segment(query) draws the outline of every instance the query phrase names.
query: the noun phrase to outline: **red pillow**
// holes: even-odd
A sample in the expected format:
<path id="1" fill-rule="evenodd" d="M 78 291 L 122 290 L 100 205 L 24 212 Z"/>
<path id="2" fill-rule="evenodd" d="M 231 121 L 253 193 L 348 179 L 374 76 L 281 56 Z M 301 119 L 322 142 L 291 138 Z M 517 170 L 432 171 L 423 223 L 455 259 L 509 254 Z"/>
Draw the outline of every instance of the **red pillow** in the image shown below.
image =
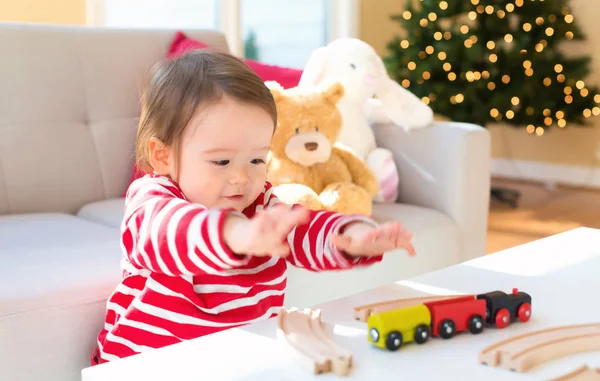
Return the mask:
<path id="1" fill-rule="evenodd" d="M 276 81 L 285 89 L 297 86 L 300 80 L 303 71 L 299 69 L 289 68 L 262 63 L 254 60 L 246 59 L 242 60 L 264 81 Z M 191 39 L 179 30 L 175 36 L 169 48 L 168 54 L 168 58 L 176 57 L 191 50 L 209 48 L 210 46 L 200 41 Z"/>

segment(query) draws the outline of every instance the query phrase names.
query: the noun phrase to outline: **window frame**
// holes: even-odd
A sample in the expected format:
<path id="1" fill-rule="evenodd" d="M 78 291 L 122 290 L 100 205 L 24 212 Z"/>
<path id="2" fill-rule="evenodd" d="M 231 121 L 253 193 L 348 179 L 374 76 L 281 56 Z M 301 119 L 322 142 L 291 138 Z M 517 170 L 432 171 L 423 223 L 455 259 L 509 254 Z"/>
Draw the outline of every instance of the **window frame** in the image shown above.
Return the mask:
<path id="1" fill-rule="evenodd" d="M 359 38 L 360 10 L 360 0 L 327 0 L 329 4 L 329 8 L 328 13 L 329 17 L 327 28 L 328 42 L 345 37 L 350 37 Z M 242 29 L 240 11 L 240 0 L 216 0 L 219 8 L 219 17 L 217 29 L 225 35 L 229 48 L 230 52 L 237 56 L 242 57 L 244 50 L 244 37 L 242 34 Z M 92 27 L 103 27 L 105 14 L 104 9 L 104 0 L 86 0 L 86 25 Z"/>

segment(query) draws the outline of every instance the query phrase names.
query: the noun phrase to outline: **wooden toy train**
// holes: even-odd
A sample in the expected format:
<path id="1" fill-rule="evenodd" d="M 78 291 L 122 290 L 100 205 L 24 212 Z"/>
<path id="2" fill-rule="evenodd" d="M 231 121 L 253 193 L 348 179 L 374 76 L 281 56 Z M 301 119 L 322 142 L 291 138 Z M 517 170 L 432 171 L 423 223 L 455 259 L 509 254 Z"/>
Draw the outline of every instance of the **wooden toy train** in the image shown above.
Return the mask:
<path id="1" fill-rule="evenodd" d="M 515 321 L 527 322 L 530 318 L 532 298 L 529 294 L 522 292 L 515 288 L 510 295 L 499 290 L 477 295 L 460 296 L 440 300 L 430 301 L 402 308 L 371 314 L 368 318 L 368 341 L 378 347 L 392 351 L 398 350 L 404 343 L 414 342 L 418 344 L 424 344 L 430 336 L 448 339 L 459 332 L 468 331 L 474 334 L 480 334 L 486 325 L 503 329 Z"/>

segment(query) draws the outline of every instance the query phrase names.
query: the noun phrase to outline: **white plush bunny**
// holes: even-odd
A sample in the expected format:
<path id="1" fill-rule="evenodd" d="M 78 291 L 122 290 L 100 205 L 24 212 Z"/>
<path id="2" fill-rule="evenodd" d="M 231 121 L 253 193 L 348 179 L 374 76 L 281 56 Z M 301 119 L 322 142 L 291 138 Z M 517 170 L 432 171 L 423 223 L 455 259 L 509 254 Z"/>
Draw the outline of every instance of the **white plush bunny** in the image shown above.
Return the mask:
<path id="1" fill-rule="evenodd" d="M 430 107 L 426 105 L 417 97 L 389 77 L 381 59 L 370 45 L 361 40 L 353 38 L 340 38 L 314 51 L 304 69 L 300 82 L 298 87 L 321 86 L 324 82 L 337 81 L 344 85 L 345 95 L 338 104 L 343 120 L 343 126 L 338 141 L 353 150 L 363 159 L 379 180 L 381 189 L 375 198 L 376 202 L 393 202 L 397 199 L 398 179 L 398 172 L 393 160 L 392 154 L 388 149 L 377 148 L 374 133 L 369 123 L 391 122 L 407 130 L 429 126 L 433 119 L 433 113 Z"/>

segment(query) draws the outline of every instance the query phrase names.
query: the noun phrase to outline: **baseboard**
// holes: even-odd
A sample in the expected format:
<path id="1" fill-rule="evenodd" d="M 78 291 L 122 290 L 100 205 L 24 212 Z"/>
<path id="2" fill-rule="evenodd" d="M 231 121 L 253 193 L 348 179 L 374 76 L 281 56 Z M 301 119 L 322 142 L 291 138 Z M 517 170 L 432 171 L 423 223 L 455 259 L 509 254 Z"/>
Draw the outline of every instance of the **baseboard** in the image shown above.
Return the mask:
<path id="1" fill-rule="evenodd" d="M 600 188 L 600 167 L 594 167 L 576 166 L 538 162 L 522 160 L 516 160 L 501 158 L 493 158 L 491 171 L 493 176 L 546 183 L 562 184 L 572 186 L 591 188 Z"/>

